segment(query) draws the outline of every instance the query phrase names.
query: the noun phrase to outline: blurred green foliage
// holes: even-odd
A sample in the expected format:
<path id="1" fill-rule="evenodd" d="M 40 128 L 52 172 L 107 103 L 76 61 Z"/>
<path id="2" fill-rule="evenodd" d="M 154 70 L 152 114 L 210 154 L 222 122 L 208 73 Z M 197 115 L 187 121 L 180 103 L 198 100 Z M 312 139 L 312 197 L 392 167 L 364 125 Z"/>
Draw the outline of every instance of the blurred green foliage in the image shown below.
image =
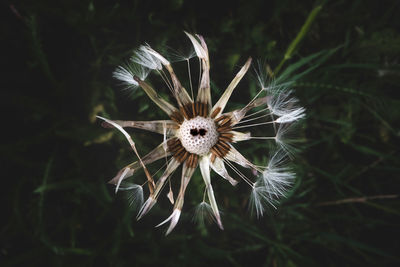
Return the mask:
<path id="1" fill-rule="evenodd" d="M 230 266 L 399 266 L 400 167 L 399 146 L 400 100 L 398 96 L 400 81 L 400 39 L 399 0 L 334 1 L 228 1 L 218 7 L 216 1 L 56 1 L 42 0 L 3 2 L 1 33 L 4 53 L 1 98 L 3 117 L 3 136 L 1 145 L 3 218 L 0 233 L 0 266 L 213 266 L 225 264 Z M 118 82 L 112 79 L 112 70 L 131 55 L 132 50 L 147 41 L 157 49 L 166 45 L 173 47 L 190 46 L 182 30 L 200 33 L 206 38 L 209 47 L 214 101 L 249 55 L 266 61 L 271 67 L 296 79 L 295 93 L 307 109 L 307 117 L 298 133 L 304 140 L 302 151 L 294 160 L 297 179 L 293 188 L 277 210 L 271 208 L 266 216 L 259 220 L 250 216 L 246 207 L 249 193 L 245 186 L 232 187 L 214 175 L 213 183 L 223 214 L 225 231 L 219 231 L 215 225 L 196 225 L 191 222 L 194 206 L 201 201 L 202 183 L 198 171 L 189 186 L 183 214 L 175 232 L 164 238 L 163 229 L 153 227 L 172 212 L 165 197 L 147 216 L 138 222 L 122 196 L 113 194 L 113 188 L 106 183 L 121 167 L 135 159 L 123 137 L 115 132 L 101 128 L 94 116 L 99 113 L 114 119 L 147 120 L 165 118 L 164 114 L 152 104 L 141 90 L 130 93 L 119 89 Z M 163 140 L 158 136 L 133 129 L 132 134 L 142 155 Z M 243 104 L 256 90 L 254 79 L 246 79 L 234 93 L 231 106 Z M 246 148 L 243 153 L 249 155 L 258 151 Z M 256 153 L 255 161 L 266 155 Z"/>

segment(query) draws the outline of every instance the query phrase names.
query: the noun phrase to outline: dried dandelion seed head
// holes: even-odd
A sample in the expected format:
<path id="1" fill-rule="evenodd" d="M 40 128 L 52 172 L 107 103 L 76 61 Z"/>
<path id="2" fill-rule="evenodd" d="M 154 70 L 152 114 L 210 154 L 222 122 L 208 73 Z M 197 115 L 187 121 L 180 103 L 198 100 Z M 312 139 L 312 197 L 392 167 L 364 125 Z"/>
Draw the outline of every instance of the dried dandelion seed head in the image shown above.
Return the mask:
<path id="1" fill-rule="evenodd" d="M 291 96 L 292 92 L 285 85 L 267 84 L 264 72 L 258 72 L 258 81 L 260 85 L 260 91 L 251 101 L 239 109 L 225 113 L 225 108 L 233 91 L 251 66 L 252 59 L 249 58 L 233 79 L 217 102 L 213 105 L 211 100 L 209 71 L 210 65 L 207 46 L 202 36 L 186 33 L 192 43 L 194 51 L 200 63 L 198 87 L 196 99 L 193 93 L 193 86 L 189 61 L 193 56 L 186 57 L 191 95 L 184 88 L 175 73 L 169 61 L 147 44 L 140 47 L 132 57 L 129 65 L 117 68 L 113 76 L 131 87 L 141 87 L 151 100 L 169 116 L 170 120 L 144 121 L 123 121 L 103 119 L 106 127 L 115 127 L 124 134 L 139 160 L 124 167 L 109 183 L 116 184 L 116 191 L 130 189 L 132 193 L 136 192 L 139 196 L 130 196 L 131 201 L 137 201 L 141 206 L 137 218 L 139 219 L 149 211 L 156 203 L 160 194 L 176 169 L 182 164 L 180 188 L 175 199 L 171 187 L 167 195 L 173 206 L 173 211 L 170 217 L 157 226 L 170 222 L 167 234 L 172 231 L 178 222 L 183 206 L 186 189 L 195 170 L 199 166 L 205 185 L 204 197 L 200 205 L 201 209 L 211 213 L 218 226 L 223 229 L 221 218 L 211 182 L 210 169 L 234 185 L 239 182 L 228 173 L 227 166 L 242 180 L 250 186 L 251 190 L 250 200 L 258 216 L 262 216 L 267 203 L 274 204 L 277 198 L 284 196 L 294 177 L 293 173 L 281 163 L 293 147 L 285 142 L 285 136 L 289 129 L 289 124 L 304 117 L 304 108 L 298 107 L 298 101 Z M 268 164 L 261 166 L 254 164 L 233 147 L 233 143 L 259 139 L 263 142 L 272 142 L 282 148 L 272 155 Z M 162 143 L 148 154 L 141 158 L 131 137 L 123 128 L 132 127 L 159 133 L 164 137 Z M 157 91 L 145 81 L 150 71 L 155 71 L 160 75 L 176 100 L 177 105 L 173 105 L 158 95 Z M 143 185 L 125 184 L 125 180 L 141 168 L 145 171 L 146 181 L 149 191 L 149 196 L 143 204 Z M 167 163 L 164 171 L 158 178 L 147 170 L 146 165 L 165 157 Z M 252 136 L 248 128 L 271 127 L 275 134 L 271 136 Z M 257 176 L 249 178 L 240 171 L 242 167 L 251 169 Z M 241 132 L 241 128 L 246 128 L 246 132 Z"/>
<path id="2" fill-rule="evenodd" d="M 200 116 L 198 116 L 189 120 L 184 120 L 180 127 L 177 135 L 179 139 L 186 151 L 193 154 L 202 155 L 206 155 L 215 144 L 217 143 L 219 136 L 216 125 L 213 119 L 209 118 L 205 118 Z"/>

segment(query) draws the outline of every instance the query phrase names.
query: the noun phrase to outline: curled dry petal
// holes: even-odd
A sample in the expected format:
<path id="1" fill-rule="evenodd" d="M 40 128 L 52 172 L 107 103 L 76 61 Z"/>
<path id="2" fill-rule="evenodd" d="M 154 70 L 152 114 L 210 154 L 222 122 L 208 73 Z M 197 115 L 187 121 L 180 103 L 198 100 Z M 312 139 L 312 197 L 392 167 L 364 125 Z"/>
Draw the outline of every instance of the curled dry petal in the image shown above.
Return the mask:
<path id="1" fill-rule="evenodd" d="M 191 103 L 191 99 L 184 87 L 183 88 L 173 69 L 169 61 L 166 59 L 164 57 L 149 46 L 145 46 L 143 49 L 148 53 L 155 57 L 156 59 L 160 61 L 162 65 L 166 68 L 170 75 L 173 85 L 173 92 L 176 99 L 179 105 L 182 106 Z"/>
<path id="2" fill-rule="evenodd" d="M 204 50 L 203 46 L 199 43 L 193 35 L 186 32 L 185 33 L 189 38 L 192 43 L 194 48 L 197 55 L 200 59 L 207 59 L 208 57 L 208 52 Z"/>
<path id="3" fill-rule="evenodd" d="M 165 133 L 167 137 L 175 136 L 176 134 L 176 130 L 179 129 L 179 125 L 175 122 L 171 120 L 167 120 L 145 121 L 129 121 L 113 120 L 113 122 L 119 125 L 124 128 L 129 127 L 136 128 L 158 133 L 160 134 L 164 134 L 164 130 L 166 130 Z"/>
<path id="4" fill-rule="evenodd" d="M 227 180 L 234 186 L 239 182 L 230 176 L 228 172 L 222 159 L 218 157 L 216 157 L 214 161 L 210 165 L 212 169 L 222 177 Z"/>
<path id="5" fill-rule="evenodd" d="M 139 85 L 145 92 L 154 103 L 170 116 L 171 115 L 175 112 L 177 112 L 177 109 L 172 105 L 160 96 L 157 93 L 151 86 L 139 78 L 138 77 L 134 77 L 134 78 L 138 83 Z"/>
<path id="6" fill-rule="evenodd" d="M 154 192 L 151 194 L 145 203 L 142 207 L 137 216 L 137 220 L 141 219 L 154 205 L 156 202 L 163 188 L 165 183 L 172 173 L 179 167 L 180 164 L 181 163 L 174 158 L 168 164 L 166 169 L 163 174 L 158 180 L 155 186 Z"/>
<path id="7" fill-rule="evenodd" d="M 174 209 L 173 213 L 165 220 L 156 226 L 157 227 L 158 227 L 168 222 L 168 221 L 172 221 L 171 222 L 166 232 L 166 235 L 168 235 L 175 227 L 179 220 L 181 214 L 181 210 L 177 209 Z"/>
<path id="8" fill-rule="evenodd" d="M 251 133 L 249 132 L 244 133 L 235 131 L 231 131 L 232 135 L 233 133 L 233 138 L 232 140 L 234 143 L 237 142 L 249 140 L 251 139 Z"/>
<path id="9" fill-rule="evenodd" d="M 211 206 L 216 220 L 219 227 L 223 230 L 223 226 L 221 220 L 219 211 L 215 198 L 213 189 L 211 184 L 210 171 L 210 159 L 208 156 L 204 156 L 200 158 L 200 165 L 199 163 L 201 173 L 206 186 L 207 193 L 209 200 Z"/>
<path id="10" fill-rule="evenodd" d="M 252 109 L 267 104 L 268 97 L 261 97 L 263 98 L 258 98 L 255 100 L 251 102 L 243 108 L 235 110 L 224 114 L 231 117 L 231 121 L 232 125 L 233 126 L 237 124 L 243 119 L 247 112 L 248 112 Z"/>
<path id="11" fill-rule="evenodd" d="M 210 81 L 210 77 L 209 72 L 210 66 L 209 62 L 208 49 L 203 37 L 199 35 L 196 35 L 198 39 L 199 37 L 200 43 L 198 41 L 194 36 L 186 32 L 184 33 L 188 36 L 192 43 L 196 53 L 199 58 L 201 62 L 202 70 L 202 74 L 197 97 L 196 101 L 207 104 L 209 112 L 211 109 L 211 102 Z"/>
<path id="12" fill-rule="evenodd" d="M 150 196 L 142 206 L 140 209 L 136 218 L 139 220 L 146 214 L 150 211 L 151 208 L 155 205 L 156 201 L 157 200 Z"/>
<path id="13" fill-rule="evenodd" d="M 216 117 L 218 117 L 223 111 L 233 91 L 246 73 L 249 68 L 251 64 L 252 59 L 250 57 L 246 62 L 244 66 L 242 67 L 228 86 L 224 93 L 223 93 L 221 97 L 212 109 L 211 113 L 212 112 L 218 108 L 220 108 L 219 112 L 218 112 Z"/>
<path id="14" fill-rule="evenodd" d="M 229 161 L 236 163 L 244 167 L 249 168 L 262 172 L 260 169 L 248 160 L 239 152 L 233 147 L 231 145 L 231 148 L 229 152 L 226 157 Z"/>
<path id="15" fill-rule="evenodd" d="M 131 176 L 138 170 L 142 167 L 139 161 L 137 161 L 128 165 L 119 171 L 115 177 L 109 181 L 110 184 L 114 184 L 116 185 L 120 179 L 122 180 Z M 163 147 L 163 144 L 160 144 L 160 145 L 143 157 L 142 160 L 145 165 L 149 164 L 155 161 L 171 154 L 169 151 L 165 151 Z M 123 178 L 119 178 L 121 177 L 125 170 L 125 169 L 129 169 L 128 170 Z"/>
<path id="16" fill-rule="evenodd" d="M 157 226 L 157 227 L 171 220 L 171 222 L 166 234 L 167 235 L 173 230 L 179 220 L 180 212 L 182 209 L 184 202 L 184 197 L 187 186 L 195 170 L 195 168 L 191 167 L 190 168 L 186 162 L 185 162 L 183 166 L 181 178 L 181 183 L 180 190 L 175 202 L 174 209 L 174 210 L 171 216 Z M 179 215 L 178 213 L 179 210 Z"/>

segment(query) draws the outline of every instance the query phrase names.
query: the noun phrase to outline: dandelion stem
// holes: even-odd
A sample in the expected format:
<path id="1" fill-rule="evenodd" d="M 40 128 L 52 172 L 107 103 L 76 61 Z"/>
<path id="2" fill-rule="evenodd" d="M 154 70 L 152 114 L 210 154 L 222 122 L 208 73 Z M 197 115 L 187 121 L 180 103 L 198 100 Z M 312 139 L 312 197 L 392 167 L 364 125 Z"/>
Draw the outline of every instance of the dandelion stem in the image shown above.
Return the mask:
<path id="1" fill-rule="evenodd" d="M 253 139 L 257 139 L 270 140 L 275 140 L 276 139 L 275 135 L 274 137 L 263 137 L 253 136 L 249 138 Z"/>
<path id="2" fill-rule="evenodd" d="M 237 174 L 251 187 L 255 186 L 254 185 L 254 183 L 242 173 L 230 162 L 229 161 L 224 159 L 224 162 Z"/>
<path id="3" fill-rule="evenodd" d="M 199 88 L 201 83 L 202 69 L 202 62 L 201 58 L 197 58 L 199 59 L 199 72 L 198 83 Z"/>
<path id="4" fill-rule="evenodd" d="M 189 59 L 186 59 L 187 63 L 188 72 L 190 87 L 191 91 L 191 95 L 193 102 L 194 100 L 194 96 L 192 82 L 191 76 L 190 65 Z"/>
<path id="5" fill-rule="evenodd" d="M 252 121 L 268 116 L 272 114 L 268 113 L 257 117 L 245 120 L 239 122 L 237 125 L 251 121 Z"/>
<path id="6" fill-rule="evenodd" d="M 273 121 L 267 121 L 269 122 L 265 122 L 253 124 L 248 125 L 236 126 L 231 129 L 236 129 L 250 127 L 262 125 L 271 124 L 275 122 Z"/>
<path id="7" fill-rule="evenodd" d="M 261 89 L 246 106 L 241 109 L 241 111 L 245 109 L 255 101 L 256 99 L 261 93 L 262 91 L 263 93 L 264 89 Z"/>
<path id="8" fill-rule="evenodd" d="M 265 108 L 263 109 L 262 109 L 253 113 L 247 115 L 242 118 L 245 118 L 252 117 L 253 116 L 264 111 L 269 110 L 269 108 Z"/>
<path id="9" fill-rule="evenodd" d="M 132 149 L 133 149 L 141 164 L 146 175 L 147 179 L 149 182 L 148 186 L 151 194 L 154 192 L 154 188 L 155 186 L 154 181 L 147 168 L 143 162 L 137 151 L 136 147 L 131 138 L 130 138 L 127 140 L 131 143 Z M 132 140 L 132 144 L 131 142 Z"/>
<path id="10" fill-rule="evenodd" d="M 159 71 L 158 72 L 165 83 L 169 89 L 172 93 L 174 96 L 174 93 L 172 85 L 169 80 L 167 76 L 163 70 Z"/>

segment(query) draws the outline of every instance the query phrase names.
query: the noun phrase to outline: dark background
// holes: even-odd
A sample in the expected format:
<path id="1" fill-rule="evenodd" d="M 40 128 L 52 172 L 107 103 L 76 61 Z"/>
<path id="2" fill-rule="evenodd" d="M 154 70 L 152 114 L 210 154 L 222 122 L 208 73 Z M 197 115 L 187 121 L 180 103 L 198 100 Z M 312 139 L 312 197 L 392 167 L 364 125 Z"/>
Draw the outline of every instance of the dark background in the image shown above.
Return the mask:
<path id="1" fill-rule="evenodd" d="M 1 3 L 1 90 L 2 140 L 1 144 L 2 214 L 0 233 L 0 266 L 152 266 L 313 266 L 395 266 L 400 264 L 399 247 L 399 178 L 400 67 L 399 1 L 296 1 L 292 0 L 260 1 L 41 1 L 6 1 Z M 282 71 L 310 55 L 321 52 L 315 61 L 310 61 L 296 72 L 312 70 L 298 79 L 293 87 L 296 95 L 307 109 L 307 118 L 299 129 L 299 135 L 304 141 L 292 164 L 298 176 L 294 186 L 277 210 L 272 208 L 259 220 L 248 212 L 247 204 L 249 191 L 243 185 L 233 188 L 213 174 L 212 178 L 219 204 L 223 212 L 224 231 L 220 231 L 215 224 L 203 226 L 192 222 L 193 210 L 201 198 L 201 178 L 198 170 L 189 186 L 181 219 L 173 233 L 164 237 L 165 228 L 153 228 L 170 214 L 171 210 L 164 195 L 150 213 L 138 223 L 135 219 L 136 212 L 129 207 L 122 196 L 114 194 L 112 187 L 106 183 L 122 167 L 135 159 L 122 135 L 111 130 L 102 128 L 94 118 L 96 114 L 115 119 L 146 120 L 166 118 L 141 90 L 128 93 L 112 77 L 112 71 L 132 54 L 133 49 L 147 41 L 156 48 L 190 46 L 182 30 L 203 34 L 209 47 L 214 101 L 249 55 L 264 60 L 274 69 L 283 59 L 288 47 L 297 36 L 303 36 L 291 56 L 282 66 Z M 148 152 L 160 142 L 160 136 L 133 129 L 132 134 L 141 153 Z M 232 103 L 245 104 L 253 92 L 245 89 L 255 87 L 254 79 L 248 78 L 233 96 Z M 322 6 L 307 30 L 300 34 L 302 26 L 314 8 Z M 244 154 L 261 157 L 248 148 Z"/>

